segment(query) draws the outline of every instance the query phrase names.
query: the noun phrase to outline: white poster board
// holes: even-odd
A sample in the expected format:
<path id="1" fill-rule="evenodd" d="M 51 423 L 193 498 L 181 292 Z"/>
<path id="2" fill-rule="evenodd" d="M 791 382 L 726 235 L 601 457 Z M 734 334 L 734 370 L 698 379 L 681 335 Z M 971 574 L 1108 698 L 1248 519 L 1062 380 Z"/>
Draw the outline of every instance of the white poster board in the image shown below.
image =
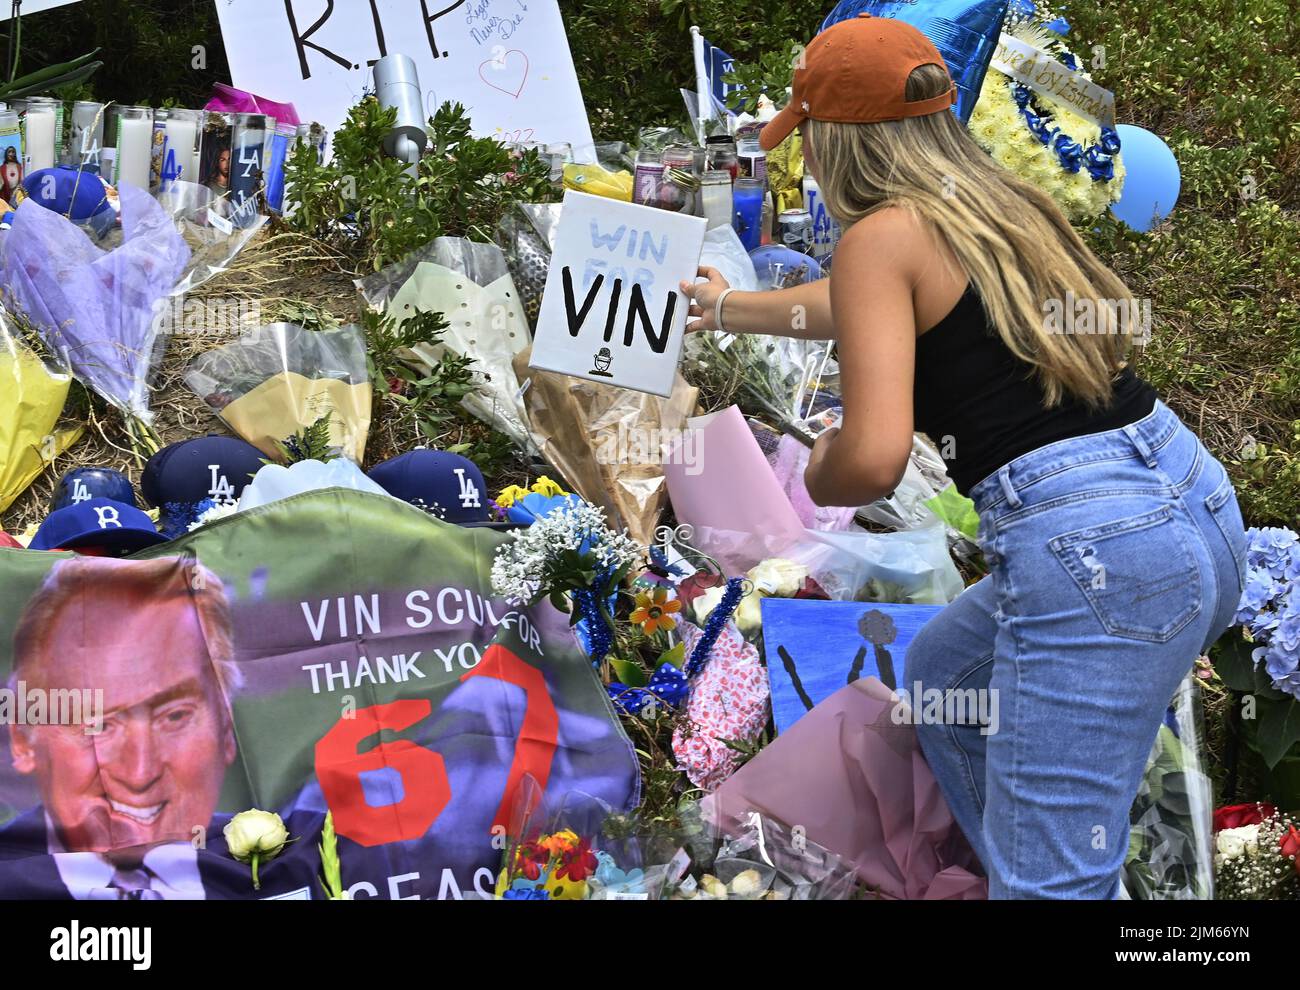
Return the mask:
<path id="1" fill-rule="evenodd" d="M 372 64 L 386 53 L 404 53 L 416 62 L 428 117 L 445 101 L 461 102 L 469 113 L 475 134 L 510 142 L 570 143 L 578 161 L 595 161 L 592 136 L 557 0 L 215 0 L 234 86 L 273 100 L 293 103 L 302 121 L 319 121 L 333 133 L 345 120 L 347 112 L 373 84 Z"/>
<path id="2" fill-rule="evenodd" d="M 682 347 L 689 304 L 678 283 L 695 281 L 707 223 L 706 219 L 571 191 L 566 192 L 536 329 L 530 367 L 665 396 L 670 395 Z"/>

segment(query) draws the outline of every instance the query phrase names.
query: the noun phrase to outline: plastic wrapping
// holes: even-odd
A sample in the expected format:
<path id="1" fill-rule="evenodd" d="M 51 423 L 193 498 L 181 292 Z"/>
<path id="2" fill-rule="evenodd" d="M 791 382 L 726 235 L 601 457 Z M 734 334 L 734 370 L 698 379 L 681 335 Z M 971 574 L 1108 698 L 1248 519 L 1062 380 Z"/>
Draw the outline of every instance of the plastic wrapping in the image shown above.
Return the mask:
<path id="1" fill-rule="evenodd" d="M 269 218 L 259 214 L 246 226 L 233 226 L 223 218 L 224 199 L 218 196 L 206 185 L 193 182 L 177 181 L 156 198 L 171 217 L 177 230 L 190 250 L 190 260 L 172 290 L 172 295 L 179 295 L 192 290 L 225 271 L 234 258 L 253 238 Z"/>
<path id="2" fill-rule="evenodd" d="M 689 848 L 698 875 L 677 886 L 669 899 L 706 900 L 839 900 L 862 898 L 866 891 L 851 863 L 808 838 L 805 830 L 797 830 L 754 809 L 736 817 L 725 829 L 710 817 L 714 810 L 702 803 L 686 810 L 685 815 L 700 822 Z"/>
<path id="3" fill-rule="evenodd" d="M 984 899 L 988 889 L 977 858 L 957 825 L 921 752 L 910 716 L 894 694 L 874 677 L 853 682 L 814 707 L 701 802 L 702 815 L 729 835 L 743 838 L 765 819 L 781 824 L 776 848 L 825 850 L 852 867 L 874 897 L 890 899 Z M 764 831 L 762 848 L 771 850 Z"/>
<path id="4" fill-rule="evenodd" d="M 633 186 L 633 174 L 626 170 L 611 171 L 598 164 L 585 164 L 571 163 L 563 166 L 563 188 L 627 202 L 632 202 Z"/>
<path id="5" fill-rule="evenodd" d="M 502 218 L 496 232 L 496 241 L 503 251 L 511 274 L 515 282 L 530 329 L 536 326 L 546 282 L 562 204 L 519 204 Z"/>
<path id="6" fill-rule="evenodd" d="M 41 472 L 50 461 L 79 438 L 82 431 L 80 427 L 56 432 L 55 425 L 63 408 L 71 380 L 70 376 L 45 364 L 36 353 L 14 334 L 6 314 L 0 309 L 0 416 L 0 512 L 5 511 Z"/>
<path id="7" fill-rule="evenodd" d="M 1177 690 L 1165 722 L 1160 726 L 1131 814 L 1129 848 L 1121 878 L 1126 897 L 1136 900 L 1204 900 L 1213 898 L 1213 787 L 1204 770 L 1199 725 L 1199 690 L 1189 675 Z"/>
<path id="8" fill-rule="evenodd" d="M 449 326 L 439 342 L 419 344 L 402 355 L 414 366 L 427 373 L 448 352 L 472 359 L 471 372 L 477 390 L 465 396 L 461 406 L 526 450 L 532 447 L 519 381 L 512 361 L 530 342 L 529 324 L 504 254 L 497 245 L 441 236 L 398 263 L 356 282 L 366 300 L 401 322 L 418 310 L 442 312 Z"/>
<path id="9" fill-rule="evenodd" d="M 105 399 L 147 424 L 151 419 L 147 381 L 156 353 L 160 327 L 155 308 L 172 290 L 190 260 L 190 252 L 165 211 L 146 191 L 125 185 L 119 191 L 122 208 L 122 245 L 106 252 L 92 242 L 83 228 L 31 201 L 19 207 L 11 229 L 0 244 L 0 272 L 7 305 L 21 309 L 53 353 L 73 374 Z"/>
<path id="10" fill-rule="evenodd" d="M 373 390 L 368 373 L 364 335 L 357 325 L 319 331 L 308 330 L 288 322 L 259 327 L 232 342 L 198 355 L 184 374 L 186 385 L 243 438 L 273 459 L 282 457 L 279 444 L 329 415 L 329 441 L 357 463 L 362 462 L 371 416 Z"/>
<path id="11" fill-rule="evenodd" d="M 523 397 L 533 438 L 544 456 L 584 499 L 607 510 L 613 525 L 625 527 L 633 539 L 646 546 L 654 541 L 654 533 L 668 497 L 662 461 L 662 443 L 682 430 L 697 401 L 698 391 L 677 374 L 671 396 L 666 398 L 529 368 L 530 348 L 515 357 L 515 370 L 526 385 Z"/>
<path id="12" fill-rule="evenodd" d="M 287 467 L 277 464 L 268 464 L 261 468 L 244 489 L 238 503 L 238 511 L 244 511 L 307 492 L 332 488 L 344 488 L 391 497 L 384 489 L 366 475 L 357 464 L 344 457 L 326 462 L 315 460 L 300 461 Z"/>

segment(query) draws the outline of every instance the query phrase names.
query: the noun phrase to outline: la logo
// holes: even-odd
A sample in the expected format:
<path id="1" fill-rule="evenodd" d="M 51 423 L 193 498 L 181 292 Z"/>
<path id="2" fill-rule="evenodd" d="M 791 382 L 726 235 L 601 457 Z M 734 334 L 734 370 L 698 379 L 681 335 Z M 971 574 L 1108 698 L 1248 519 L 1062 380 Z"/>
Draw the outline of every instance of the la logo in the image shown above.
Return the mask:
<path id="1" fill-rule="evenodd" d="M 223 474 L 219 474 L 220 465 L 208 465 L 211 472 L 211 486 L 209 490 L 209 495 L 215 502 L 224 503 L 234 502 L 234 488 Z"/>
<path id="2" fill-rule="evenodd" d="M 101 530 L 113 527 L 118 528 L 122 527 L 117 508 L 110 506 L 95 506 L 94 510 L 97 516 L 97 525 Z"/>
<path id="3" fill-rule="evenodd" d="M 73 503 L 78 504 L 91 498 L 91 494 L 81 479 L 74 479 L 73 484 L 73 489 L 71 497 Z"/>
<path id="4" fill-rule="evenodd" d="M 460 489 L 460 499 L 463 508 L 481 508 L 479 491 L 475 484 L 465 476 L 465 469 L 457 468 L 453 471 L 458 477 Z"/>

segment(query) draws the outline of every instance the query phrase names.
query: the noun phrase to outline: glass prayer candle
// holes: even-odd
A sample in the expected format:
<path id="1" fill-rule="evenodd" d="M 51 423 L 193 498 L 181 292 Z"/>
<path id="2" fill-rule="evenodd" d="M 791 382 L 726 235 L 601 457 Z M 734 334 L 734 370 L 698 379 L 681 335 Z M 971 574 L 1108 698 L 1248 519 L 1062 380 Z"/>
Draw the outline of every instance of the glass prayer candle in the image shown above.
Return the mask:
<path id="1" fill-rule="evenodd" d="M 706 218 L 708 229 L 729 224 L 732 220 L 733 208 L 732 179 L 730 172 L 723 170 L 712 170 L 704 173 L 701 188 L 701 201 L 702 215 Z"/>
<path id="2" fill-rule="evenodd" d="M 143 107 L 122 107 L 117 117 L 116 138 L 116 151 L 114 169 L 114 184 L 128 183 L 142 189 L 149 189 L 153 141 L 153 110 Z"/>
<path id="3" fill-rule="evenodd" d="M 742 177 L 736 180 L 733 190 L 733 215 L 732 224 L 746 250 L 751 251 L 761 246 L 762 240 L 762 217 L 765 189 L 765 182 L 760 179 Z"/>
<path id="4" fill-rule="evenodd" d="M 70 138 L 64 160 L 68 164 L 83 166 L 95 170 L 100 169 L 104 132 L 105 104 L 93 101 L 76 101 L 72 109 Z"/>
<path id="5" fill-rule="evenodd" d="M 275 126 L 274 118 L 262 114 L 241 113 L 233 115 L 232 148 L 230 163 L 230 178 L 232 217 L 237 227 L 253 227 L 260 215 L 259 202 L 264 186 L 264 173 L 266 146 L 269 134 Z"/>
<path id="6" fill-rule="evenodd" d="M 195 163 L 201 122 L 201 111 L 182 109 L 159 110 L 155 115 L 151 178 L 154 194 L 168 192 L 180 181 L 197 182 Z"/>
<path id="7" fill-rule="evenodd" d="M 29 102 L 23 126 L 25 157 L 25 168 L 27 173 L 53 167 L 56 161 L 56 127 L 57 118 L 53 108 L 42 104 L 33 104 Z"/>

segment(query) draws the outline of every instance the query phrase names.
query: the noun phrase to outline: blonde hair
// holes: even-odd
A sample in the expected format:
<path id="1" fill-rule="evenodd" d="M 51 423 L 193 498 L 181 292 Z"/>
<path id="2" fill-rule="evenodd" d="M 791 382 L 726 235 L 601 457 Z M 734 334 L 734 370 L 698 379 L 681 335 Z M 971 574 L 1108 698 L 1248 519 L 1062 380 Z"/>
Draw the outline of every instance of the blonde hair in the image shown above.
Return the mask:
<path id="1" fill-rule="evenodd" d="M 182 599 L 188 601 L 198 619 L 218 687 L 228 711 L 234 696 L 242 685 L 242 672 L 233 659 L 231 612 L 221 580 L 193 558 L 167 557 L 140 561 L 109 558 L 78 556 L 56 562 L 25 606 L 14 633 L 13 668 L 10 679 L 12 686 L 24 671 L 43 661 L 62 611 L 95 595 L 118 597 L 125 593 L 135 597 L 142 608 Z"/>
<path id="2" fill-rule="evenodd" d="M 1123 281 L 1095 257 L 1048 195 L 1018 178 L 979 149 L 950 109 L 897 121 L 851 124 L 807 120 L 802 133 L 811 150 L 827 209 L 845 227 L 890 206 L 909 209 L 948 245 L 981 297 L 988 318 L 1013 354 L 1034 366 L 1048 406 L 1057 406 L 1066 391 L 1093 407 L 1105 406 L 1111 397 L 1113 376 L 1123 365 L 1132 339 L 1126 332 L 1124 315 L 1136 312 L 1136 304 Z M 1063 308 L 1070 292 L 1075 300 L 1092 300 L 1097 308 L 1094 333 L 1077 335 L 1049 331 L 1044 313 L 1052 301 Z M 907 81 L 906 100 L 918 102 L 941 94 L 952 84 L 945 68 L 936 64 L 915 68 Z"/>

